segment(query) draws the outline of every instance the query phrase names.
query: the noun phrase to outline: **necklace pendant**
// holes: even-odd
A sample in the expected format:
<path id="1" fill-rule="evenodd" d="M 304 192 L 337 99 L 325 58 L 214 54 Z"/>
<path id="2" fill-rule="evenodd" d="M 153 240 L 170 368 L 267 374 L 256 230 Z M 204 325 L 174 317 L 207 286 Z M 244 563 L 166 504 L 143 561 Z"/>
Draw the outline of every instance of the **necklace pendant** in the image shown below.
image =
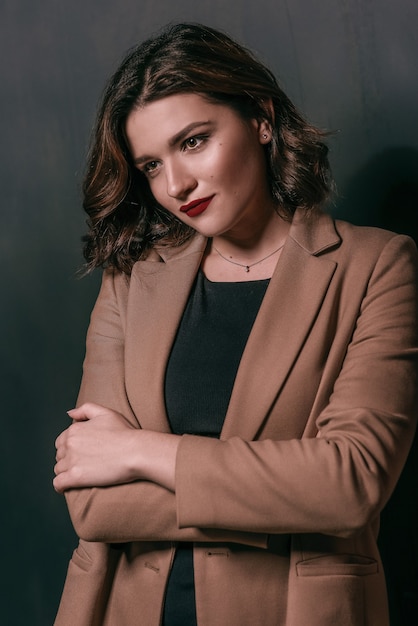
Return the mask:
<path id="1" fill-rule="evenodd" d="M 235 261 L 230 258 L 225 257 L 214 245 L 213 247 L 214 249 L 219 256 L 226 261 L 233 264 L 237 266 L 243 267 L 246 273 L 250 272 L 250 268 L 262 262 L 271 257 L 284 247 L 284 242 L 280 247 L 275 250 L 265 257 L 249 265 L 243 264 Z"/>

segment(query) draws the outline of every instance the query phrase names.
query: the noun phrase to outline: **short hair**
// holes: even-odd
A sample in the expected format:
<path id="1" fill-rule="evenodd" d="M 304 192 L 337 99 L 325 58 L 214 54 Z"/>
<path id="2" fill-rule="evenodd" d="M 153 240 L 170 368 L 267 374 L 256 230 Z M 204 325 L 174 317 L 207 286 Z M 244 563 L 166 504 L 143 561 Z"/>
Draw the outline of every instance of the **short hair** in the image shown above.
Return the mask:
<path id="1" fill-rule="evenodd" d="M 277 203 L 278 210 L 285 219 L 291 219 L 297 207 L 309 212 L 321 206 L 328 196 L 332 186 L 328 158 L 328 149 L 324 141 L 326 133 L 306 121 L 280 87 L 273 73 L 248 50 L 221 31 L 196 23 L 181 23 L 167 27 L 129 52 L 106 86 L 94 129 L 83 187 L 83 206 L 88 215 L 88 233 L 84 238 L 85 271 L 90 271 L 96 267 L 111 267 L 128 274 L 136 261 L 144 257 L 155 244 L 174 246 L 184 243 L 195 231 L 160 206 L 152 196 L 145 176 L 134 166 L 125 135 L 126 119 L 132 111 L 169 95 L 196 93 L 215 103 L 221 103 L 232 108 L 245 119 L 267 120 L 272 128 L 272 140 L 265 147 L 268 180 L 272 196 Z M 273 103 L 274 115 L 270 114 L 269 102 Z"/>

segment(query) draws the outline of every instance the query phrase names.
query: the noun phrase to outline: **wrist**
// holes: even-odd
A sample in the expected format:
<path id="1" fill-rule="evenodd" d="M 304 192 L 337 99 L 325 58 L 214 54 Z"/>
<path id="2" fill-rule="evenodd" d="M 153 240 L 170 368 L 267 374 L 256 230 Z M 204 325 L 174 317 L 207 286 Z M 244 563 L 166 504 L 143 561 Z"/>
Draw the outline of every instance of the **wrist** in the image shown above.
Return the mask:
<path id="1" fill-rule="evenodd" d="M 137 433 L 135 470 L 134 471 L 139 479 L 146 480 L 156 483 L 174 492 L 175 490 L 175 472 L 177 451 L 181 436 L 153 431 L 145 430 L 138 430 Z"/>

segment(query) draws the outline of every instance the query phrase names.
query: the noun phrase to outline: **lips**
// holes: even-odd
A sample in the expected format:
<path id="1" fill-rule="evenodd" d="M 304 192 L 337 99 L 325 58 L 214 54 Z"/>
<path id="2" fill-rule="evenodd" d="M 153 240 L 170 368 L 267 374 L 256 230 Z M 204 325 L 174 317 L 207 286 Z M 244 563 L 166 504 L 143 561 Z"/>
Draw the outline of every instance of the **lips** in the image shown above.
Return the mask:
<path id="1" fill-rule="evenodd" d="M 192 201 L 186 205 L 180 206 L 180 211 L 187 214 L 190 217 L 195 217 L 201 214 L 206 210 L 214 196 L 213 195 L 206 198 L 202 198 Z"/>

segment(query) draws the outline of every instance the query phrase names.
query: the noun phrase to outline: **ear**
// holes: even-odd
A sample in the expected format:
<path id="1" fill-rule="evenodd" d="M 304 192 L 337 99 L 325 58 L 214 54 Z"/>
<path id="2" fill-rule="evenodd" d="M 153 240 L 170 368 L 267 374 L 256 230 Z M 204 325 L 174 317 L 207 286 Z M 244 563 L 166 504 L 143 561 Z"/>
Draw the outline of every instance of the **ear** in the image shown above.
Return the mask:
<path id="1" fill-rule="evenodd" d="M 262 122 L 258 122 L 258 132 L 259 140 L 261 144 L 266 145 L 271 142 L 272 136 L 272 128 L 270 123 L 265 120 L 260 121 Z"/>
<path id="2" fill-rule="evenodd" d="M 275 113 L 272 98 L 267 98 L 262 101 L 261 106 L 263 110 L 264 110 L 266 115 L 266 120 L 270 121 L 270 125 L 275 123 Z"/>
<path id="3" fill-rule="evenodd" d="M 262 107 L 265 112 L 265 117 L 261 118 L 258 122 L 258 130 L 260 143 L 265 145 L 271 142 L 273 130 L 272 126 L 274 123 L 275 118 L 274 109 L 273 103 L 271 97 L 262 102 Z"/>

